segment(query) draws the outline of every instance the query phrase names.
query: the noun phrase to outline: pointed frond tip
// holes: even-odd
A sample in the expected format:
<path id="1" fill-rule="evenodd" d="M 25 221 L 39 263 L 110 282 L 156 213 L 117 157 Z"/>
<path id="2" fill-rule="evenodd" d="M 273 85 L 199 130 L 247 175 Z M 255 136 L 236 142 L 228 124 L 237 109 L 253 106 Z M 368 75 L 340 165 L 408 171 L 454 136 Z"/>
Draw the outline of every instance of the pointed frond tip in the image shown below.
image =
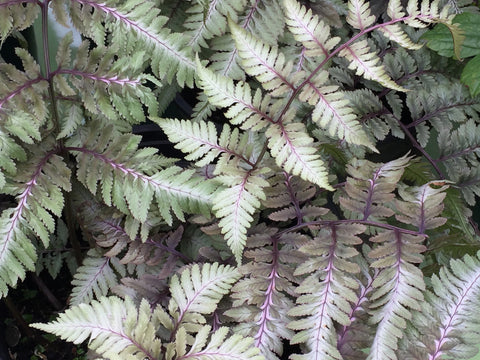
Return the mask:
<path id="1" fill-rule="evenodd" d="M 350 45 L 343 48 L 339 53 L 339 55 L 344 57 L 350 62 L 349 69 L 356 70 L 356 74 L 362 76 L 368 80 L 373 80 L 388 88 L 404 92 L 408 91 L 408 90 L 395 83 L 386 72 L 384 67 L 376 53 L 371 50 L 367 40 L 361 40 Z"/>
<path id="2" fill-rule="evenodd" d="M 79 344 L 89 339 L 88 347 L 107 359 L 119 359 L 123 358 L 136 359 L 160 359 L 162 350 L 162 344 L 156 333 L 158 321 L 152 313 L 149 303 L 144 299 L 138 309 L 130 298 L 123 300 L 117 297 L 103 297 L 98 300 L 94 300 L 90 305 L 82 304 L 69 308 L 55 320 L 49 323 L 33 323 L 32 327 L 54 334 L 67 341 Z"/>

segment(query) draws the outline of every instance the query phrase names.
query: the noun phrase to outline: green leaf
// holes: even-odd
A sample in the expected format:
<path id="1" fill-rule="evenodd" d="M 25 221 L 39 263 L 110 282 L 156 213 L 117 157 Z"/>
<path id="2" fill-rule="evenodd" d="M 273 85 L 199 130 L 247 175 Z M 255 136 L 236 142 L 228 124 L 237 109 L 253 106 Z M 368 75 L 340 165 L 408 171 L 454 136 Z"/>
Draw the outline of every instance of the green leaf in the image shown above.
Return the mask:
<path id="1" fill-rule="evenodd" d="M 480 33 L 478 30 L 480 26 L 480 14 L 466 12 L 456 16 L 453 21 L 455 27 L 449 26 L 445 24 L 438 24 L 434 29 L 429 31 L 422 36 L 422 39 L 427 40 L 427 46 L 438 53 L 443 56 L 450 57 L 455 55 L 458 59 L 474 56 L 480 54 Z M 454 50 L 454 44 L 456 48 Z"/>
<path id="2" fill-rule="evenodd" d="M 461 76 L 461 80 L 464 84 L 468 86 L 471 96 L 477 96 L 480 92 L 480 55 L 476 55 L 475 57 L 468 62 L 462 72 Z M 480 47 L 478 50 L 480 51 Z"/>

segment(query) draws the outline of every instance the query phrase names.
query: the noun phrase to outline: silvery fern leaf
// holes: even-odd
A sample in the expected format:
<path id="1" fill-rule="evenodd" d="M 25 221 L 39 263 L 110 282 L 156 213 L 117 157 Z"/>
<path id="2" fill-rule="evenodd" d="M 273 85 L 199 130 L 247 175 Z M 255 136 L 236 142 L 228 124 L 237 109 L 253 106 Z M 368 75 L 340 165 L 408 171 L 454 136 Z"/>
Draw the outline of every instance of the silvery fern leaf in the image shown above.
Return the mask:
<path id="1" fill-rule="evenodd" d="M 85 41 L 78 47 L 75 59 L 72 64 L 70 57 L 70 47 L 72 40 L 71 35 L 67 35 L 60 43 L 57 55 L 58 67 L 53 78 L 54 85 L 63 96 L 67 98 L 76 94 L 80 95 L 84 108 L 93 114 L 102 114 L 112 121 L 116 120 L 120 117 L 132 124 L 146 121 L 143 105 L 147 107 L 149 115 L 154 115 L 158 112 L 157 99 L 151 90 L 144 84 L 149 77 L 141 72 L 143 66 L 145 53 L 141 51 L 134 54 L 116 59 L 118 53 L 110 48 L 98 47 L 89 51 L 90 42 Z M 69 135 L 64 129 L 58 138 L 65 133 Z"/>
<path id="2" fill-rule="evenodd" d="M 306 132 L 305 124 L 299 123 L 294 123 L 285 121 L 286 124 L 280 123 L 273 124 L 267 129 L 266 134 L 268 141 L 268 147 L 278 166 L 282 168 L 290 174 L 299 176 L 304 180 L 309 181 L 329 190 L 333 190 L 328 181 L 328 174 L 324 163 L 321 159 L 316 148 L 313 145 L 313 140 Z M 287 113 L 286 117 L 290 116 Z"/>
<path id="3" fill-rule="evenodd" d="M 426 294 L 426 301 L 422 303 L 421 311 L 414 314 L 413 324 L 418 330 L 409 334 L 418 336 L 415 341 L 409 336 L 402 344 L 402 359 L 426 359 L 437 360 L 445 358 L 462 359 L 470 359 L 478 353 L 479 333 L 480 323 L 478 319 L 478 310 L 480 303 L 478 294 L 480 290 L 480 263 L 479 259 L 480 253 L 475 256 L 466 255 L 461 259 L 451 259 L 448 266 L 442 267 L 438 275 L 434 275 L 431 280 L 433 291 Z"/>
<path id="4" fill-rule="evenodd" d="M 376 151 L 373 145 L 365 133 L 349 101 L 339 89 L 339 86 L 325 84 L 328 79 L 328 71 L 320 71 L 315 75 L 301 91 L 298 98 L 315 106 L 312 115 L 312 120 L 328 131 L 330 136 L 335 136 L 352 144 L 367 146 Z"/>
<path id="5" fill-rule="evenodd" d="M 254 220 L 252 215 L 260 208 L 261 204 L 260 200 L 265 200 L 265 195 L 262 188 L 268 187 L 269 183 L 263 177 L 266 169 L 245 170 L 230 166 L 229 168 L 225 167 L 221 170 L 225 173 L 216 177 L 216 180 L 221 181 L 227 188 L 216 193 L 213 202 L 213 210 L 216 216 L 221 219 L 219 225 L 224 236 L 238 263 L 241 264 L 243 250 L 247 237 L 247 231 Z"/>
<path id="6" fill-rule="evenodd" d="M 374 15 L 372 15 L 370 9 L 368 1 L 360 0 L 348 0 L 348 13 L 346 21 L 353 27 L 357 29 L 362 30 L 370 26 L 374 23 L 376 19 Z"/>
<path id="7" fill-rule="evenodd" d="M 71 171 L 62 158 L 58 155 L 56 150 L 34 147 L 35 155 L 30 154 L 30 160 L 18 167 L 18 175 L 6 178 L 6 186 L 9 187 L 11 193 L 16 195 L 17 204 L 16 208 L 9 208 L 3 211 L 0 218 L 0 297 L 6 296 L 9 286 L 15 286 L 18 280 L 25 278 L 26 270 L 34 271 L 37 257 L 35 248 L 30 237 L 33 233 L 41 240 L 45 248 L 49 245 L 50 235 L 55 229 L 55 217 L 61 216 L 64 205 L 64 196 L 63 191 L 71 191 Z M 43 145 L 48 145 L 48 139 Z"/>
<path id="8" fill-rule="evenodd" d="M 287 92 L 295 89 L 294 83 L 290 79 L 290 75 L 294 66 L 292 62 L 287 62 L 284 54 L 277 47 L 271 46 L 262 41 L 230 20 L 229 24 L 232 36 L 235 41 L 241 61 L 241 65 L 247 74 L 255 77 L 262 85 L 265 90 L 270 91 L 272 96 L 282 96 Z"/>
<path id="9" fill-rule="evenodd" d="M 156 331 L 160 323 L 146 300 L 142 301 L 138 309 L 129 298 L 122 300 L 116 297 L 103 297 L 98 300 L 94 300 L 88 305 L 83 303 L 69 308 L 51 323 L 35 323 L 30 326 L 56 335 L 67 341 L 79 344 L 89 339 L 89 348 L 106 359 L 116 360 L 121 359 L 132 359 L 144 360 L 145 358 L 156 359 L 160 358 L 162 349 L 162 343 L 156 335 Z"/>
<path id="10" fill-rule="evenodd" d="M 233 125 L 239 125 L 244 129 L 248 129 L 259 130 L 266 126 L 274 121 L 272 113 L 272 102 L 269 95 L 263 95 L 260 89 L 257 89 L 252 98 L 252 92 L 248 83 L 240 81 L 235 84 L 232 79 L 215 73 L 204 67 L 197 61 L 197 68 L 199 80 L 199 85 L 203 90 L 211 104 L 219 107 L 228 108 L 225 115 Z"/>
<path id="11" fill-rule="evenodd" d="M 189 330 L 187 332 L 197 332 L 206 321 L 204 315 L 208 315 L 214 312 L 218 303 L 240 276 L 236 268 L 226 265 L 212 264 L 206 263 L 200 266 L 196 264 L 183 270 L 180 276 L 174 275 L 171 280 L 170 285 L 171 299 L 168 308 L 170 313 L 175 319 L 174 333 L 182 326 Z"/>
<path id="12" fill-rule="evenodd" d="M 443 209 L 444 192 L 448 186 L 433 188 L 430 183 L 402 195 L 405 202 L 398 203 L 400 213 L 396 219 L 418 227 L 418 234 L 408 234 L 395 230 L 381 232 L 371 238 L 370 241 L 382 244 L 369 252 L 369 257 L 373 258 L 372 267 L 382 269 L 373 283 L 374 290 L 371 298 L 374 302 L 371 306 L 373 314 L 373 321 L 378 323 L 377 331 L 371 349 L 369 359 L 397 359 L 398 340 L 403 337 L 402 333 L 407 326 L 407 322 L 412 319 L 412 313 L 406 309 L 420 310 L 424 297 L 425 283 L 421 270 L 412 264 L 423 262 L 421 254 L 427 248 L 422 244 L 425 237 L 421 235 L 427 229 L 437 228 L 447 220 L 438 216 Z"/>
<path id="13" fill-rule="evenodd" d="M 284 5 L 287 25 L 289 30 L 293 35 L 296 40 L 302 43 L 306 50 L 305 55 L 310 57 L 319 56 L 323 58 L 327 57 L 329 53 L 340 40 L 340 37 L 330 37 L 330 29 L 328 25 L 316 15 L 313 14 L 311 9 L 307 10 L 305 6 L 301 5 L 295 0 L 285 0 Z"/>
<path id="14" fill-rule="evenodd" d="M 344 47 L 339 53 L 339 55 L 346 58 L 350 63 L 349 68 L 356 71 L 356 75 L 362 76 L 368 80 L 373 80 L 388 88 L 399 91 L 407 91 L 407 90 L 394 82 L 386 72 L 380 59 L 375 52 L 371 50 L 367 40 L 361 40 Z"/>
<path id="15" fill-rule="evenodd" d="M 119 135 L 111 126 L 107 126 L 97 133 L 97 127 L 102 125 L 100 121 L 90 127 L 90 135 L 86 134 L 84 140 L 81 136 L 69 138 L 66 149 L 76 155 L 78 160 L 77 175 L 80 182 L 95 195 L 97 191 L 107 205 L 114 205 L 122 212 L 130 215 L 140 222 L 145 222 L 152 203 L 156 203 L 161 216 L 169 223 L 173 221 L 171 210 L 179 219 L 183 218 L 185 211 L 192 211 L 209 212 L 210 196 L 214 190 L 214 184 L 202 178 L 193 176 L 193 171 L 174 166 L 161 170 L 161 158 L 155 155 L 156 149 L 148 148 L 138 149 L 139 137 L 127 134 Z"/>
<path id="16" fill-rule="evenodd" d="M 400 158 L 387 163 L 378 165 L 364 160 L 358 161 L 346 168 L 350 176 L 347 180 L 345 187 L 345 191 L 348 197 L 340 197 L 340 204 L 346 209 L 358 214 L 361 219 L 366 220 L 370 218 L 389 217 L 393 215 L 394 211 L 385 205 L 392 201 L 394 197 L 393 191 L 396 189 L 397 183 L 402 175 L 411 158 L 404 156 Z"/>
<path id="17" fill-rule="evenodd" d="M 208 1 L 203 6 L 200 2 L 190 7 L 187 11 L 189 16 L 184 22 L 184 26 L 188 31 L 184 33 L 190 38 L 187 44 L 196 52 L 200 51 L 201 47 L 208 47 L 206 40 L 224 34 L 227 28 L 227 16 L 237 23 L 237 13 L 241 12 L 245 5 L 245 0 L 215 0 Z"/>
<path id="18" fill-rule="evenodd" d="M 109 289 L 113 288 L 118 282 L 116 271 L 120 276 L 124 277 L 126 273 L 125 265 L 121 264 L 117 258 L 110 258 L 101 255 L 99 251 L 95 249 L 91 249 L 86 255 L 81 266 L 77 270 L 72 281 L 73 287 L 70 302 L 71 305 L 77 305 L 81 303 L 89 303 L 94 297 L 98 299 L 107 295 Z"/>
<path id="19" fill-rule="evenodd" d="M 253 338 L 245 338 L 237 334 L 229 335 L 229 327 L 221 327 L 211 334 L 210 340 L 208 338 L 212 329 L 208 325 L 202 327 L 195 336 L 193 344 L 190 349 L 187 349 L 187 332 L 184 328 L 180 328 L 175 339 L 175 344 L 168 344 L 166 360 L 181 359 L 210 360 L 228 360 L 232 359 L 247 360 L 260 360 L 265 359 L 259 353 L 259 349 L 253 346 Z"/>
<path id="20" fill-rule="evenodd" d="M 337 335 L 335 330 L 334 321 L 344 325 L 351 324 L 349 314 L 353 308 L 351 304 L 358 301 L 355 291 L 359 284 L 353 279 L 352 274 L 360 272 L 360 267 L 350 259 L 358 254 L 354 246 L 359 244 L 363 241 L 357 236 L 366 230 L 365 226 L 358 224 L 343 224 L 335 225 L 321 231 L 315 239 L 302 246 L 300 250 L 311 257 L 296 269 L 295 275 L 310 274 L 299 286 L 295 291 L 301 294 L 297 300 L 297 305 L 289 311 L 290 315 L 304 318 L 290 322 L 289 328 L 300 331 L 292 338 L 291 343 L 305 343 L 308 347 L 308 352 L 302 355 L 293 355 L 292 359 L 296 360 L 309 359 L 319 359 L 338 360 L 343 359 L 337 348 Z"/>
<path id="21" fill-rule="evenodd" d="M 118 48 L 130 55 L 138 51 L 144 51 L 152 55 L 151 62 L 151 67 L 155 75 L 169 83 L 175 78 L 180 86 L 193 86 L 194 72 L 195 66 L 192 52 L 190 47 L 185 46 L 187 42 L 187 37 L 180 33 L 173 33 L 165 26 L 170 18 L 160 15 L 159 9 L 153 1 L 147 1 L 137 2 L 132 0 L 119 4 L 114 1 L 99 2 L 80 0 L 74 3 L 65 1 L 65 5 L 69 10 L 73 24 L 84 34 L 94 40 L 96 44 L 103 46 L 108 33 L 112 48 Z M 92 16 L 84 16 L 85 11 L 91 12 Z"/>

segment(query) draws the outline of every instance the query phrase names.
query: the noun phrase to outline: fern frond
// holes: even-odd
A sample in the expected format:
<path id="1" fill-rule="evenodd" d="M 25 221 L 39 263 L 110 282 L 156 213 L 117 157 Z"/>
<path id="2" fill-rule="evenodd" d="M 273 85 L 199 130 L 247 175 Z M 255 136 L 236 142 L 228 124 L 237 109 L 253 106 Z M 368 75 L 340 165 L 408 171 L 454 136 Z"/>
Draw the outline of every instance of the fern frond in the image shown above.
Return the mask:
<path id="1" fill-rule="evenodd" d="M 90 134 L 84 141 L 80 136 L 68 140 L 67 150 L 78 154 L 77 178 L 94 194 L 99 193 L 107 205 L 113 204 L 121 211 L 132 216 L 140 222 L 145 222 L 149 210 L 155 199 L 161 215 L 168 223 L 172 222 L 171 211 L 182 220 L 185 211 L 209 213 L 210 194 L 215 190 L 214 184 L 201 178 L 193 176 L 193 171 L 174 166 L 160 171 L 158 164 L 161 158 L 155 158 L 156 149 L 146 148 L 137 151 L 139 137 L 126 134 L 122 135 L 116 134 L 110 125 L 97 132 L 96 127 L 103 125 L 99 122 L 90 126 Z"/>
<path id="2" fill-rule="evenodd" d="M 354 112 L 349 101 L 339 89 L 338 85 L 324 85 L 328 78 L 328 72 L 324 71 L 320 71 L 302 90 L 299 95 L 299 99 L 316 106 L 312 113 L 312 120 L 317 123 L 323 128 L 327 129 L 330 136 L 336 136 L 341 139 L 345 139 L 346 142 L 358 145 L 363 145 L 375 149 L 373 145 L 365 133 Z"/>
<path id="3" fill-rule="evenodd" d="M 365 226 L 357 224 L 347 224 L 343 225 L 334 225 L 327 229 L 322 229 L 315 239 L 302 246 L 299 250 L 312 257 L 296 268 L 295 275 L 310 274 L 299 286 L 295 291 L 301 295 L 297 300 L 297 305 L 289 311 L 290 315 L 304 318 L 293 321 L 289 324 L 289 328 L 300 331 L 292 338 L 291 343 L 306 343 L 309 351 L 302 355 L 292 355 L 292 359 L 298 360 L 315 358 L 320 359 L 342 359 L 337 347 L 337 336 L 334 325 L 334 321 L 346 326 L 351 322 L 349 314 L 352 310 L 351 303 L 357 302 L 357 296 L 354 290 L 358 287 L 358 283 L 352 278 L 351 274 L 360 272 L 360 267 L 356 263 L 348 261 L 358 253 L 354 246 L 363 242 L 357 235 L 365 231 Z"/>
<path id="4" fill-rule="evenodd" d="M 225 33 L 227 26 L 227 16 L 237 23 L 237 14 L 241 12 L 245 5 L 246 0 L 217 0 L 215 1 L 208 1 L 206 10 L 200 2 L 190 7 L 187 11 L 189 15 L 184 23 L 184 27 L 188 30 L 185 34 L 190 38 L 187 45 L 192 47 L 195 52 L 200 51 L 200 47 L 208 47 L 206 40 L 210 39 L 215 36 L 219 36 Z"/>
<path id="5" fill-rule="evenodd" d="M 300 176 L 304 180 L 312 182 L 319 186 L 332 191 L 333 189 L 328 182 L 328 174 L 325 165 L 313 144 L 313 140 L 306 132 L 304 124 L 300 123 L 279 123 L 270 126 L 266 131 L 266 135 L 268 139 L 268 146 L 278 166 L 282 168 L 289 173 Z"/>
<path id="6" fill-rule="evenodd" d="M 271 96 L 281 96 L 290 90 L 295 88 L 293 82 L 289 79 L 293 64 L 292 62 L 287 62 L 284 54 L 276 47 L 271 46 L 262 41 L 233 22 L 229 21 L 230 29 L 238 51 L 242 66 L 248 75 L 256 77 L 264 89 L 271 92 Z"/>
<path id="7" fill-rule="evenodd" d="M 310 57 L 319 56 L 323 58 L 327 57 L 330 51 L 336 46 L 341 39 L 338 37 L 330 37 L 330 29 L 328 25 L 316 15 L 313 14 L 311 9 L 306 10 L 305 6 L 301 5 L 295 0 L 285 0 L 284 3 L 286 18 L 286 24 L 296 40 L 302 43 L 306 50 L 305 55 Z"/>
<path id="8" fill-rule="evenodd" d="M 182 33 L 173 33 L 165 26 L 168 21 L 168 17 L 159 15 L 160 11 L 154 1 L 129 1 L 119 4 L 114 1 L 98 2 L 87 0 L 79 0 L 72 2 L 65 0 L 65 4 L 69 9 L 73 24 L 84 34 L 93 39 L 98 45 L 103 46 L 108 32 L 112 48 L 118 48 L 130 55 L 138 51 L 144 51 L 148 54 L 152 54 L 151 67 L 155 75 L 169 83 L 175 78 L 180 86 L 186 85 L 192 87 L 193 83 L 195 66 L 191 48 L 186 46 L 187 39 Z"/>
<path id="9" fill-rule="evenodd" d="M 125 266 L 120 263 L 117 258 L 110 258 L 101 255 L 99 251 L 95 249 L 91 249 L 86 255 L 81 266 L 77 270 L 72 281 L 73 288 L 72 290 L 70 304 L 75 305 L 82 303 L 90 303 L 94 296 L 98 299 L 107 295 L 109 289 L 113 288 L 118 282 L 117 276 L 114 271 L 118 272 L 123 278 L 126 274 Z"/>
<path id="10" fill-rule="evenodd" d="M 0 63 L 0 130 L 17 137 L 23 142 L 30 144 L 41 139 L 40 130 L 41 126 L 46 122 L 48 115 L 47 105 L 44 98 L 48 92 L 48 83 L 41 74 L 40 68 L 32 56 L 24 49 L 20 48 L 16 48 L 15 53 L 21 60 L 24 71 L 19 70 L 13 65 L 5 63 Z"/>
<path id="11" fill-rule="evenodd" d="M 240 81 L 236 84 L 230 78 L 214 73 L 210 70 L 203 67 L 198 62 L 198 69 L 199 85 L 204 91 L 210 104 L 228 109 L 225 114 L 232 124 L 239 125 L 244 129 L 260 130 L 268 124 L 274 122 L 273 115 L 270 114 L 273 112 L 270 96 L 268 95 L 263 96 L 261 90 L 257 89 L 252 97 L 251 89 L 248 83 Z"/>
<path id="12" fill-rule="evenodd" d="M 390 40 L 395 42 L 404 48 L 412 50 L 416 50 L 420 49 L 423 45 L 418 43 L 414 43 L 411 39 L 405 32 L 399 24 L 394 24 L 390 25 L 383 26 L 378 29 L 382 34 Z"/>
<path id="13" fill-rule="evenodd" d="M 147 301 L 143 300 L 138 309 L 130 299 L 122 300 L 116 297 L 102 297 L 99 301 L 95 300 L 89 305 L 83 303 L 68 309 L 54 321 L 46 324 L 42 323 L 33 323 L 32 327 L 54 334 L 65 340 L 78 344 L 89 338 L 89 348 L 105 358 L 114 360 L 123 358 L 143 360 L 147 358 L 154 359 L 161 357 L 161 340 L 155 335 L 159 322 L 153 314 Z"/>
<path id="14" fill-rule="evenodd" d="M 427 292 L 426 300 L 423 304 L 421 311 L 415 314 L 414 325 L 421 334 L 415 348 L 403 348 L 409 353 L 413 353 L 419 358 L 426 358 L 434 360 L 445 358 L 469 359 L 475 356 L 478 352 L 479 331 L 480 325 L 477 311 L 480 306 L 479 298 L 480 284 L 480 263 L 479 259 L 480 253 L 475 256 L 467 255 L 461 259 L 451 259 L 448 267 L 446 266 L 441 269 L 438 276 L 434 275 L 431 279 L 434 293 Z"/>
<path id="15" fill-rule="evenodd" d="M 34 1 L 13 1 L 3 0 L 0 4 L 0 17 L 2 20 L 0 24 L 0 43 L 2 43 L 12 32 L 24 30 L 32 25 L 40 12 L 40 8 Z"/>
<path id="16" fill-rule="evenodd" d="M 448 185 L 445 185 L 438 188 L 434 187 L 435 181 L 424 185 L 418 188 L 411 188 L 409 193 L 400 190 L 399 193 L 405 201 L 396 203 L 397 209 L 400 213 L 396 215 L 397 220 L 407 224 L 411 224 L 415 226 L 420 234 L 424 234 L 425 230 L 436 228 L 444 224 L 448 219 L 439 216 L 442 212 L 444 208 L 443 202 L 445 198 Z"/>
<path id="17" fill-rule="evenodd" d="M 304 258 L 298 251 L 290 246 L 290 239 L 296 241 L 297 237 L 286 234 L 280 236 L 276 234 L 277 230 L 261 224 L 253 229 L 247 240 L 248 250 L 245 251 L 245 257 L 253 260 L 243 266 L 238 270 L 246 276 L 236 283 L 232 290 L 233 306 L 225 314 L 237 320 L 239 324 L 233 328 L 235 332 L 245 336 L 252 336 L 255 340 L 255 346 L 259 348 L 266 359 L 276 359 L 283 354 L 282 339 L 290 339 L 294 332 L 286 327 L 291 320 L 286 314 L 293 304 L 289 294 L 293 293 L 294 286 L 292 282 L 296 279 L 293 274 L 295 263 Z"/>
<path id="18" fill-rule="evenodd" d="M 421 252 L 426 248 L 421 244 L 424 240 L 424 236 L 411 235 L 389 230 L 380 233 L 369 240 L 376 243 L 382 243 L 380 247 L 375 248 L 369 253 L 369 257 L 376 259 L 371 266 L 375 268 L 383 268 L 373 284 L 375 289 L 371 296 L 372 321 L 378 324 L 374 340 L 372 344 L 368 359 L 373 360 L 397 359 L 396 351 L 398 347 L 398 341 L 403 335 L 408 322 L 412 317 L 412 310 L 420 310 L 425 286 L 423 275 L 420 269 L 412 264 L 422 262 Z"/>
<path id="19" fill-rule="evenodd" d="M 348 0 L 348 13 L 346 21 L 353 27 L 357 29 L 362 30 L 372 25 L 376 20 L 375 16 L 371 14 L 370 10 L 369 1 L 365 2 L 364 0 Z"/>
<path id="20" fill-rule="evenodd" d="M 24 279 L 26 269 L 33 271 L 35 268 L 36 250 L 30 238 L 33 233 L 42 241 L 44 246 L 48 247 L 50 234 L 55 230 L 55 217 L 61 216 L 64 204 L 63 191 L 71 191 L 70 177 L 72 173 L 61 157 L 56 154 L 56 150 L 46 151 L 37 147 L 33 150 L 38 154 L 30 159 L 29 163 L 23 164 L 19 169 L 18 175 L 12 178 L 7 178 L 7 185 L 13 193 L 17 193 L 17 206 L 3 211 L 0 220 L 0 298 L 8 293 L 8 286 L 15 286 L 19 279 Z"/>
<path id="21" fill-rule="evenodd" d="M 400 179 L 405 168 L 408 164 L 410 157 L 404 156 L 400 158 L 384 164 L 379 165 L 363 160 L 347 167 L 347 171 L 351 177 L 348 178 L 345 187 L 345 191 L 348 197 L 340 197 L 340 204 L 346 209 L 358 214 L 359 218 L 366 220 L 371 217 L 375 218 L 390 217 L 395 213 L 389 208 L 385 206 L 395 198 L 393 192 L 396 188 L 397 183 Z"/>
<path id="22" fill-rule="evenodd" d="M 345 46 L 339 53 L 339 55 L 344 57 L 350 62 L 349 69 L 356 70 L 356 74 L 362 76 L 368 80 L 373 80 L 390 89 L 401 91 L 408 91 L 394 82 L 385 71 L 384 67 L 376 53 L 371 50 L 367 40 L 360 40 L 349 46 Z"/>
<path id="23" fill-rule="evenodd" d="M 265 173 L 265 169 L 247 171 L 231 167 L 229 172 L 227 168 L 223 168 L 224 175 L 217 176 L 217 179 L 229 187 L 217 193 L 214 198 L 213 202 L 214 204 L 212 209 L 217 217 L 221 219 L 219 225 L 229 246 L 234 254 L 238 264 L 241 264 L 243 250 L 247 236 L 247 231 L 254 219 L 252 216 L 256 210 L 260 208 L 261 204 L 260 200 L 265 200 L 265 195 L 262 188 L 268 187 L 269 183 L 261 176 Z"/>
<path id="24" fill-rule="evenodd" d="M 204 315 L 208 315 L 214 312 L 218 303 L 224 295 L 228 293 L 232 285 L 237 281 L 240 276 L 236 268 L 215 263 L 212 264 L 206 263 L 201 266 L 196 264 L 183 270 L 180 277 L 174 275 L 171 280 L 170 285 L 171 299 L 169 305 L 169 310 L 172 316 L 174 315 L 177 331 L 181 325 L 189 332 L 197 332 L 206 321 Z"/>
<path id="25" fill-rule="evenodd" d="M 117 55 L 116 50 L 97 47 L 88 52 L 90 44 L 86 41 L 81 44 L 77 50 L 77 57 L 71 67 L 68 55 L 71 36 L 67 36 L 60 44 L 57 59 L 61 61 L 58 68 L 54 73 L 54 84 L 60 93 L 66 97 L 78 94 L 84 106 L 92 114 L 102 114 L 110 120 L 117 120 L 120 116 L 131 124 L 145 122 L 145 116 L 143 106 L 147 106 L 149 115 L 157 115 L 158 108 L 156 99 L 152 91 L 142 83 L 146 82 L 147 75 L 140 73 L 144 62 L 145 53 L 140 51 L 130 56 L 126 56 L 116 59 Z M 63 133 L 67 133 L 64 128 Z"/>
<path id="26" fill-rule="evenodd" d="M 197 333 L 192 346 L 188 352 L 186 350 L 186 331 L 182 328 L 183 331 L 179 332 L 176 339 L 175 353 L 176 355 L 175 359 L 180 359 L 217 360 L 228 360 L 232 359 L 247 360 L 262 360 L 263 356 L 259 355 L 259 348 L 253 347 L 253 338 L 245 338 L 237 334 L 227 336 L 229 332 L 229 327 L 221 327 L 211 335 L 210 341 L 208 341 L 208 336 L 211 332 L 211 327 L 207 325 L 202 327 Z M 168 359 L 173 359 L 173 350 L 172 352 Z"/>

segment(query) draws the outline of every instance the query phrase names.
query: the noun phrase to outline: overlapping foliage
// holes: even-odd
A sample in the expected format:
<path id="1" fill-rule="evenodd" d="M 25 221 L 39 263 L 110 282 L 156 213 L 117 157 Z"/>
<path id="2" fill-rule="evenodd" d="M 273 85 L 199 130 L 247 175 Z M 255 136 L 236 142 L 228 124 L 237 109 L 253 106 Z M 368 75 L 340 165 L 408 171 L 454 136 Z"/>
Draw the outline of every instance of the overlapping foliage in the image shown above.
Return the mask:
<path id="1" fill-rule="evenodd" d="M 59 43 L 55 64 L 50 60 L 49 35 L 43 27 L 43 63 L 24 48 L 15 49 L 18 67 L 0 59 L 0 190 L 17 202 L 0 216 L 0 296 L 7 296 L 9 287 L 20 286 L 28 271 L 49 270 L 55 277 L 67 256 L 45 257 L 41 251 L 65 246 L 67 237 L 79 260 L 68 309 L 51 323 L 32 325 L 76 344 L 87 340 L 94 359 L 279 359 L 282 355 L 294 359 L 439 359 L 445 356 L 468 360 L 479 349 L 478 298 L 480 259 L 477 231 L 471 209 L 479 193 L 480 102 L 460 84 L 456 60 L 443 58 L 423 46 L 422 36 L 437 23 L 445 26 L 453 40 L 450 56 L 461 54 L 465 36 L 453 19 L 457 12 L 479 15 L 472 1 L 391 0 L 383 5 L 362 0 L 264 0 L 122 1 L 0 1 L 0 40 L 17 37 L 37 19 L 71 25 L 84 39 L 74 50 L 70 33 Z M 145 147 L 140 136 L 132 134 L 132 126 L 146 121 L 158 125 L 172 147 L 184 154 L 181 159 L 172 158 L 166 148 Z M 190 118 L 168 118 L 165 106 L 195 92 Z M 81 254 L 79 244 L 88 245 L 89 251 Z"/>

